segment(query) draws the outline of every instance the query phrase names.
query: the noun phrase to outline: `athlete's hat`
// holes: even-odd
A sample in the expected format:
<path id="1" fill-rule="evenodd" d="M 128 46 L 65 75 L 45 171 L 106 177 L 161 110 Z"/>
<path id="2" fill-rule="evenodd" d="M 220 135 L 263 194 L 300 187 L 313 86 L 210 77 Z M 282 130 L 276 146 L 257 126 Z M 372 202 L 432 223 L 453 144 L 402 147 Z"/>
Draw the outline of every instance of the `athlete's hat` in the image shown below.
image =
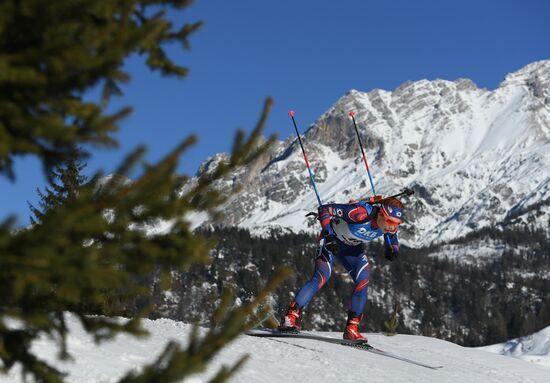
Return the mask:
<path id="1" fill-rule="evenodd" d="M 380 209 L 380 211 L 386 219 L 397 223 L 402 223 L 403 221 L 403 209 L 395 206 L 389 205 L 382 205 Z"/>

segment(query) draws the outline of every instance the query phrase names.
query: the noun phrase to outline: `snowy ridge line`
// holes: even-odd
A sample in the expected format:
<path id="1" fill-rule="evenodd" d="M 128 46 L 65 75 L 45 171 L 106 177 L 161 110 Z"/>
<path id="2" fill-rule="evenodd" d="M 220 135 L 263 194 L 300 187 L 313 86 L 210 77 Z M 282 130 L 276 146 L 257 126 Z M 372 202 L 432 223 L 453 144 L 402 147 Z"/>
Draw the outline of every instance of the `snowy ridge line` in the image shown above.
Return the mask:
<path id="1" fill-rule="evenodd" d="M 516 358 L 522 360 L 539 365 L 550 370 L 550 326 L 531 335 L 511 340 L 504 343 L 481 347 L 479 349 L 498 354 Z"/>

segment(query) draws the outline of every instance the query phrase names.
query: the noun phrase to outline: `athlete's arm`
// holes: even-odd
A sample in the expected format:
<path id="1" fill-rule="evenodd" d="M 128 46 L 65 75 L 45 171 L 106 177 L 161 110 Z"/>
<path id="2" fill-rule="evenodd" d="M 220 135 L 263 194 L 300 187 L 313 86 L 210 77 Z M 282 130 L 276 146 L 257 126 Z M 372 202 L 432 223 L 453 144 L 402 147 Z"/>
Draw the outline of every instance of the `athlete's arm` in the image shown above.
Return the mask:
<path id="1" fill-rule="evenodd" d="M 320 223 L 324 230 L 327 228 L 332 218 L 338 217 L 349 223 L 363 223 L 373 218 L 370 215 L 373 209 L 371 205 L 365 205 L 358 203 L 352 203 L 350 204 L 331 204 L 321 205 L 318 210 Z"/>

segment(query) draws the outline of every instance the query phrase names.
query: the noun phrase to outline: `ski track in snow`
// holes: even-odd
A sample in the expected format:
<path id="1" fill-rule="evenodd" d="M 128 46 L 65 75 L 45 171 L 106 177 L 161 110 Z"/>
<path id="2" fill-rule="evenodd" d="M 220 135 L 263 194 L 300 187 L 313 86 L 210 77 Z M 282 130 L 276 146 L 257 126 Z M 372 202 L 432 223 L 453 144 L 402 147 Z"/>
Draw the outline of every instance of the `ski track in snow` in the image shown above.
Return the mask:
<path id="1" fill-rule="evenodd" d="M 235 382 L 261 382 L 266 383 L 294 381 L 304 382 L 358 382 L 363 381 L 371 383 L 438 382 L 460 383 L 469 382 L 508 382 L 541 383 L 550 381 L 550 354 L 538 356 L 547 362 L 547 368 L 521 360 L 473 348 L 467 348 L 434 338 L 406 335 L 388 337 L 381 334 L 368 334 L 370 341 L 374 346 L 395 354 L 424 363 L 444 366 L 438 370 L 432 370 L 354 348 L 305 339 L 274 339 L 258 338 L 242 335 L 218 354 L 206 372 L 187 379 L 185 383 L 200 383 L 208 381 L 222 365 L 233 365 L 244 353 L 251 356 L 244 366 L 230 381 Z M 68 322 L 71 333 L 68 339 L 69 350 L 75 358 L 75 362 L 60 362 L 55 359 L 56 351 L 51 340 L 41 339 L 32 346 L 38 355 L 69 374 L 66 381 L 77 383 L 115 382 L 129 370 L 138 368 L 145 363 L 154 361 L 167 342 L 172 339 L 184 344 L 191 328 L 188 324 L 165 319 L 153 321 L 144 320 L 144 327 L 151 332 L 151 336 L 142 340 L 122 335 L 98 348 L 70 315 Z M 0 382 L 11 383 L 22 381 L 19 369 L 15 368 L 7 375 L 0 375 Z M 538 337 L 539 341 L 550 342 L 550 327 Z M 332 332 L 319 332 L 318 334 L 338 338 L 342 333 Z"/>

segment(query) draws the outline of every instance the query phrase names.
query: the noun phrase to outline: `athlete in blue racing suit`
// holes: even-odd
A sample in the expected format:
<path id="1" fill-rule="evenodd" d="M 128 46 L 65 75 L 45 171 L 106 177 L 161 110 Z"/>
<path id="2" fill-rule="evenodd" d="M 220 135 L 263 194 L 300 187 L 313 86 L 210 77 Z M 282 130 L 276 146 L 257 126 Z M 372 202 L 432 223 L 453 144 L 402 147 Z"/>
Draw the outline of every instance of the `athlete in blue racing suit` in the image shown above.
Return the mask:
<path id="1" fill-rule="evenodd" d="M 313 276 L 301 289 L 291 303 L 279 330 L 299 330 L 298 321 L 302 310 L 309 302 L 315 293 L 327 282 L 331 275 L 333 266 L 334 258 L 338 259 L 353 279 L 355 286 L 351 299 L 346 327 L 343 337 L 349 339 L 366 341 L 365 337 L 359 333 L 358 326 L 363 316 L 363 310 L 366 304 L 370 270 L 368 259 L 363 249 L 362 244 L 384 235 L 385 251 L 385 257 L 392 262 L 397 258 L 399 251 L 397 227 L 402 221 L 403 205 L 398 199 L 394 198 L 384 201 L 384 205 L 374 206 L 365 202 L 358 202 L 346 204 L 330 204 L 319 206 L 318 215 L 322 228 L 321 238 Z"/>

